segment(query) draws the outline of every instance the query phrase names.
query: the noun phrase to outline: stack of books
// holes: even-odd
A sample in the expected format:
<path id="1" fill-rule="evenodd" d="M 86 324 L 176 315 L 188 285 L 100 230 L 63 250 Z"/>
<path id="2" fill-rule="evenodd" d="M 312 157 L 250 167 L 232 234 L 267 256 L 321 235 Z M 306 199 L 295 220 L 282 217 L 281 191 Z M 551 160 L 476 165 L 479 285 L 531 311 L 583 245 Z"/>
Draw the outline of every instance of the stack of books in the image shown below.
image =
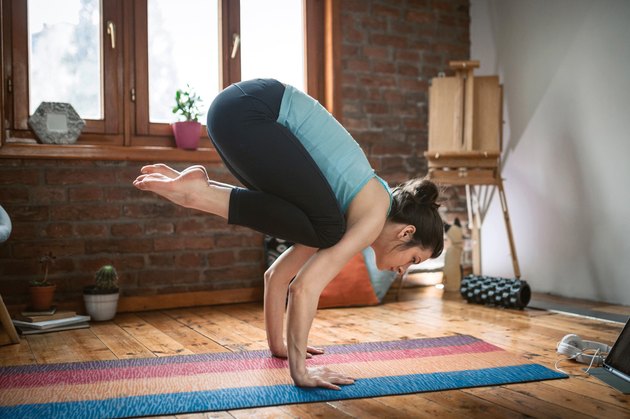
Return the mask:
<path id="1" fill-rule="evenodd" d="M 46 311 L 23 311 L 12 320 L 13 323 L 20 334 L 25 335 L 44 333 L 65 330 L 88 328 L 89 324 L 90 316 L 80 315 L 73 311 L 64 311 L 58 310 L 54 307 Z"/>

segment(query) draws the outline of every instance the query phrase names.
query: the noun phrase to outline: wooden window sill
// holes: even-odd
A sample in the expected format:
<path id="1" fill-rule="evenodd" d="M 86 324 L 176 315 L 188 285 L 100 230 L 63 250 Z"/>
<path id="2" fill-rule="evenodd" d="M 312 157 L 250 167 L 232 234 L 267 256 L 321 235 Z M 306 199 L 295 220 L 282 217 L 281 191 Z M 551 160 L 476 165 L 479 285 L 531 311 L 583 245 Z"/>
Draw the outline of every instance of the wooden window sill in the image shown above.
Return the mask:
<path id="1" fill-rule="evenodd" d="M 108 160 L 144 161 L 195 162 L 209 162 L 214 163 L 222 161 L 213 147 L 203 147 L 196 150 L 185 150 L 172 147 L 148 146 L 89 145 L 82 145 L 78 144 L 66 145 L 33 144 L 7 141 L 0 149 L 0 158 L 52 159 L 75 159 Z"/>

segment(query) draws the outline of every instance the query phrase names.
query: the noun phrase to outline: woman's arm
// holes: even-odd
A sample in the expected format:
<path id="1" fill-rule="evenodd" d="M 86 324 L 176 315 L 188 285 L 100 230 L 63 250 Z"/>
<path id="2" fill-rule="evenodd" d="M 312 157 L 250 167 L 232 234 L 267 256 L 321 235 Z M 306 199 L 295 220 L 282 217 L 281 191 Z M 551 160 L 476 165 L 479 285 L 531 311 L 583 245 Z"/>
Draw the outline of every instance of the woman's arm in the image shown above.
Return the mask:
<path id="1" fill-rule="evenodd" d="M 287 315 L 287 344 L 290 372 L 296 385 L 307 387 L 323 387 L 333 389 L 339 389 L 338 384 L 351 384 L 353 379 L 328 371 L 308 371 L 305 363 L 308 335 L 316 312 L 319 297 L 323 289 L 341 269 L 349 259 L 339 254 L 335 254 L 330 250 L 336 247 L 322 250 L 312 257 L 291 285 L 289 295 L 289 303 Z"/>
<path id="2" fill-rule="evenodd" d="M 350 384 L 354 382 L 352 378 L 325 368 L 307 369 L 305 364 L 307 339 L 317 308 L 319 296 L 326 286 L 351 258 L 374 241 L 383 228 L 389 203 L 389 197 L 378 181 L 374 180 L 367 184 L 354 199 L 348 211 L 347 230 L 340 242 L 329 248 L 320 250 L 309 259 L 290 286 L 287 322 L 287 341 L 291 376 L 298 386 L 339 389 L 339 384 Z"/>
<path id="3" fill-rule="evenodd" d="M 286 347 L 283 336 L 283 328 L 287 294 L 290 281 L 294 278 L 305 263 L 319 249 L 296 244 L 280 255 L 265 273 L 264 302 L 264 311 L 265 325 L 269 347 L 274 356 L 285 358 L 288 356 Z M 315 354 L 322 352 L 314 348 L 307 348 L 307 352 Z"/>

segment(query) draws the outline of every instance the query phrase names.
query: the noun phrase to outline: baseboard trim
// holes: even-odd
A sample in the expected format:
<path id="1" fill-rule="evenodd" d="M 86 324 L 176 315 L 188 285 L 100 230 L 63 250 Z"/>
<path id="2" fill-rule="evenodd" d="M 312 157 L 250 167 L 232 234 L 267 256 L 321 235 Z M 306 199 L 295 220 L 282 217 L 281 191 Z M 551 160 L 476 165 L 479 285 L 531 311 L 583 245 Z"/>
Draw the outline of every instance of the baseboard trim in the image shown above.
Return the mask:
<path id="1" fill-rule="evenodd" d="M 134 312 L 165 309 L 200 306 L 217 305 L 239 303 L 258 302 L 263 300 L 263 288 L 244 288 L 238 289 L 187 292 L 145 296 L 137 296 L 121 297 L 119 301 L 118 312 Z"/>
<path id="2" fill-rule="evenodd" d="M 196 291 L 153 295 L 133 296 L 121 296 L 118 304 L 117 313 L 130 312 L 135 312 L 188 307 L 217 305 L 241 303 L 259 302 L 263 300 L 264 288 L 242 288 L 240 289 L 235 289 L 204 291 Z M 55 303 L 58 309 L 75 311 L 79 313 L 85 313 L 85 309 L 82 296 L 80 299 L 69 301 L 59 301 Z M 25 305 L 15 305 L 7 306 L 8 311 L 14 315 L 25 309 Z"/>

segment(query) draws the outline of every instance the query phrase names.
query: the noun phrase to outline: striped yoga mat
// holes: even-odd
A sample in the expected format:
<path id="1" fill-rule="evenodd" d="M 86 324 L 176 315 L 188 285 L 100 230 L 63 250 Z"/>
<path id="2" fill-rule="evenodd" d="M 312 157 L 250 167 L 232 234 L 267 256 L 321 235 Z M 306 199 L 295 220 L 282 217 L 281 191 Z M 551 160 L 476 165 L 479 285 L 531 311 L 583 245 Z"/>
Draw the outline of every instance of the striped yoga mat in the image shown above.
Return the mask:
<path id="1" fill-rule="evenodd" d="M 217 353 L 154 358 L 4 367 L 0 369 L 0 417 L 75 418 L 89 418 L 147 416 L 236 409 L 275 405 L 382 396 L 553 379 L 566 376 L 539 365 L 530 363 L 495 346 L 470 336 L 457 335 L 445 337 L 331 346 L 326 348 L 326 353 L 307 360 L 307 366 L 323 365 L 357 378 L 355 384 L 343 387 L 341 391 L 297 388 L 292 383 L 285 360 L 271 358 L 268 351 L 252 351 L 237 353 Z"/>

